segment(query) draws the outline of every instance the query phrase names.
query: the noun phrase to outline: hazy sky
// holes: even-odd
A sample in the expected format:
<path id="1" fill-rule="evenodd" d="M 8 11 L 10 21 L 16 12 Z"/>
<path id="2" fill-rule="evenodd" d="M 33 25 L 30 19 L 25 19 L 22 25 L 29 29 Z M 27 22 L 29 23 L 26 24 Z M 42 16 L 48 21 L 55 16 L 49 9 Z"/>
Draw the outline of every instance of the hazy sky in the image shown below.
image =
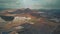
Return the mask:
<path id="1" fill-rule="evenodd" d="M 56 10 L 56 8 L 60 9 L 60 0 L 0 0 L 0 8 L 14 8 L 12 9 L 21 8 L 25 8 L 38 9 L 46 9 L 49 8 L 47 9 L 55 8 Z"/>

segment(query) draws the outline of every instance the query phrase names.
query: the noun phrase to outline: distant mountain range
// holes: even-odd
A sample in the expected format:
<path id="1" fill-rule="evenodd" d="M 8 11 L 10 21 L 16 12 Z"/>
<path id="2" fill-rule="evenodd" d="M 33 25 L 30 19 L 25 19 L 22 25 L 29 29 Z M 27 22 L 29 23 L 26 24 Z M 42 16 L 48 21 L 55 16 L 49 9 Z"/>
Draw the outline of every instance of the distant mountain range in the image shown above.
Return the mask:
<path id="1" fill-rule="evenodd" d="M 16 11 L 10 12 L 8 13 L 12 14 L 16 14 L 27 13 L 31 13 L 32 11 L 32 10 L 28 8 L 24 10 L 18 9 Z"/>
<path id="2" fill-rule="evenodd" d="M 51 17 L 60 18 L 60 9 L 40 9 L 35 11 L 40 12 L 44 12 L 43 15 L 47 15 L 47 17 Z M 28 8 L 23 10 L 19 9 L 15 10 L 16 11 L 8 12 L 8 13 L 12 14 L 16 14 L 27 13 L 32 13 L 34 11 Z M 8 9 L 4 9 L 0 8 L 0 10 L 7 10 Z M 5 12 L 6 11 L 4 11 L 4 12 Z"/>

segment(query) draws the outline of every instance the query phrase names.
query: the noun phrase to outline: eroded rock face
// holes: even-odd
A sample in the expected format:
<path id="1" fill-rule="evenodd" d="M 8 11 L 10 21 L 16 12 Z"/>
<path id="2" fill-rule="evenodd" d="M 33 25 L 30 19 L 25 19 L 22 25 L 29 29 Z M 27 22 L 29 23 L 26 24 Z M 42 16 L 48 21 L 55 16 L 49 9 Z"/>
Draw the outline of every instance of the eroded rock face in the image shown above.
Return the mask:
<path id="1" fill-rule="evenodd" d="M 20 26 L 19 25 L 24 27 L 24 29 L 22 30 L 24 30 L 22 34 L 50 34 L 51 32 L 49 31 L 53 30 L 54 27 L 50 26 L 44 21 L 44 23 L 42 23 L 43 21 L 42 22 L 38 22 L 32 25 L 28 23 L 24 23 L 25 20 L 22 19 L 20 22 L 19 18 L 21 17 L 17 18 L 17 22 L 16 19 L 12 21 L 14 22 L 12 23 L 7 23 L 5 27 L 8 31 L 9 29 L 14 30 L 10 28 L 12 28 L 16 26 Z M 42 20 L 42 19 L 41 18 L 41 20 Z M 49 24 L 50 24 L 50 23 L 49 22 Z M 52 24 L 51 23 L 51 25 L 52 25 Z M 59 27 L 60 27 L 60 26 L 59 25 Z M 25 31 L 25 29 L 26 29 L 26 30 Z"/>
<path id="2" fill-rule="evenodd" d="M 55 31 L 51 34 L 60 34 L 60 31 Z"/>
<path id="3" fill-rule="evenodd" d="M 23 31 L 24 30 L 25 31 L 19 32 L 17 33 L 22 34 L 20 33 L 24 34 L 51 34 L 51 29 L 52 31 L 54 27 L 50 26 L 49 28 L 48 24 L 42 23 L 36 23 L 32 25 L 28 23 L 24 23 L 26 24 L 20 25 L 24 27 Z"/>
<path id="4" fill-rule="evenodd" d="M 60 24 L 53 32 L 52 34 L 60 34 Z"/>
<path id="5" fill-rule="evenodd" d="M 4 27 L 5 30 L 7 30 L 13 27 L 21 25 L 25 23 L 26 19 L 29 20 L 30 20 L 30 18 L 20 17 L 14 17 L 13 21 L 11 22 L 6 23 Z M 5 17 L 5 19 L 6 19 L 6 18 Z"/>

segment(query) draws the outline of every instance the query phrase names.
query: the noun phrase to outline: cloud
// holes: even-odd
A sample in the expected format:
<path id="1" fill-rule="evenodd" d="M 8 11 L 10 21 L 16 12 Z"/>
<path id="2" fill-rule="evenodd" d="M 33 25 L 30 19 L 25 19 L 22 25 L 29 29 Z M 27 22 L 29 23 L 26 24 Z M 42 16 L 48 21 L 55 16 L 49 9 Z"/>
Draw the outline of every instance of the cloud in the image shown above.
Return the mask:
<path id="1" fill-rule="evenodd" d="M 0 8 L 32 8 L 36 9 L 47 8 L 60 8 L 60 0 L 0 0 Z"/>

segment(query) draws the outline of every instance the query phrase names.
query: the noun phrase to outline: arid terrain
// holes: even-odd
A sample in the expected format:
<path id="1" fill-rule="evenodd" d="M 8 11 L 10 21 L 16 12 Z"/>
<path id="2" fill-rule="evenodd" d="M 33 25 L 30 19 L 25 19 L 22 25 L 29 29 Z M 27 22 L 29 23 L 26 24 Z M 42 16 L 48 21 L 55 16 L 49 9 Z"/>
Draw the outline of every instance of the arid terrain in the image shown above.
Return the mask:
<path id="1" fill-rule="evenodd" d="M 44 11 L 32 10 L 28 8 L 27 9 L 23 9 L 23 10 L 22 9 L 18 9 L 18 10 L 5 10 L 0 13 L 0 16 L 2 16 L 3 17 L 4 16 L 5 17 L 5 16 L 13 16 L 15 18 L 12 21 L 9 21 L 10 18 L 9 19 L 6 18 L 7 19 L 7 21 L 5 20 L 0 17 L 1 18 L 0 21 L 1 23 L 0 24 L 1 31 L 0 31 L 1 32 L 1 31 L 7 31 L 7 32 L 10 32 L 11 34 L 14 33 L 15 29 L 13 28 L 20 26 L 24 27 L 23 31 L 22 32 L 18 31 L 18 33 L 20 33 L 20 34 L 52 34 L 53 31 L 58 30 L 56 29 L 57 27 L 60 26 L 60 24 L 59 21 L 56 22 L 56 21 L 49 20 L 51 18 L 46 15 L 47 13 L 44 13 Z M 4 24 L 4 22 L 7 22 Z M 60 29 L 58 29 L 60 31 Z M 10 32 L 11 30 L 12 32 Z M 2 23 L 3 22 L 3 23 Z M 2 25 L 1 24 L 2 24 Z M 26 29 L 26 30 L 25 30 Z"/>

